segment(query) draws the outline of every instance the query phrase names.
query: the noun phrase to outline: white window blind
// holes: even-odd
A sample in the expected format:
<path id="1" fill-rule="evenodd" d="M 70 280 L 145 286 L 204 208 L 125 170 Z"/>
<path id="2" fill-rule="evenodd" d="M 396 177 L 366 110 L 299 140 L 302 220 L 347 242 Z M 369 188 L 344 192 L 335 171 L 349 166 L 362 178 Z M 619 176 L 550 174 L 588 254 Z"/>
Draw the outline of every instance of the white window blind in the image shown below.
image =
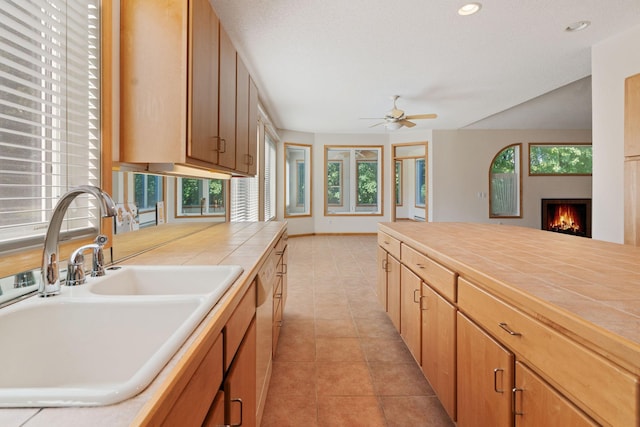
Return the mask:
<path id="1" fill-rule="evenodd" d="M 72 187 L 86 184 L 99 185 L 100 135 L 100 55 L 99 0 L 4 0 L 0 12 L 0 170 L 0 249 L 26 245 L 24 241 L 41 239 L 46 230 L 47 222 L 59 197 Z M 77 198 L 67 213 L 63 228 L 65 232 L 80 233 L 99 228 L 99 211 L 92 197 Z"/>
<path id="2" fill-rule="evenodd" d="M 265 132 L 265 159 L 264 202 L 264 216 L 265 222 L 275 218 L 276 214 L 276 160 L 277 156 L 275 143 L 268 133 Z"/>
<path id="3" fill-rule="evenodd" d="M 246 178 L 231 178 L 231 205 L 230 222 L 259 221 L 259 194 L 258 175 L 254 177 Z"/>

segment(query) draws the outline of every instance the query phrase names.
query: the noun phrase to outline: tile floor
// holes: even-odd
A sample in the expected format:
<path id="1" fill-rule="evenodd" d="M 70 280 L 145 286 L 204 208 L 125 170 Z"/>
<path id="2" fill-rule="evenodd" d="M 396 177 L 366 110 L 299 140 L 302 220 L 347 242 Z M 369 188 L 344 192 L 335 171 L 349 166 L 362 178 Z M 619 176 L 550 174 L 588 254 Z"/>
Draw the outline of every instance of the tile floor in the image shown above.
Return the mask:
<path id="1" fill-rule="evenodd" d="M 274 360 L 271 382 L 262 421 L 262 427 L 364 426 L 368 427 L 387 426 L 453 426 L 418 366 L 377 300 L 375 292 L 377 238 L 373 236 L 315 236 L 290 238 L 288 250 L 288 295 L 277 353 Z"/>

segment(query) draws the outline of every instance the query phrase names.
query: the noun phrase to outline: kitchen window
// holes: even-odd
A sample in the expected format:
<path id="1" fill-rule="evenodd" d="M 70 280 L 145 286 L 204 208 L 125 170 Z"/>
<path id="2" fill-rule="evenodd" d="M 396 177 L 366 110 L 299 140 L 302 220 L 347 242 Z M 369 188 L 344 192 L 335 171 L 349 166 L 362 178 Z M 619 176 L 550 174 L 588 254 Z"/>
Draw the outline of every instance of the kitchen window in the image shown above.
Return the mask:
<path id="1" fill-rule="evenodd" d="M 182 178 L 177 178 L 176 191 L 176 207 L 177 217 L 206 216 L 212 216 L 225 217 L 226 213 L 226 190 L 228 180 L 216 179 Z"/>
<path id="2" fill-rule="evenodd" d="M 87 184 L 100 185 L 100 33 L 99 0 L 62 0 L 22 1 L 4 1 L 0 13 L 0 53 L 2 60 L 0 67 L 0 249 L 19 248 L 42 241 L 50 214 L 60 196 L 73 187 Z M 77 198 L 67 212 L 62 231 L 65 235 L 88 234 L 98 230 L 100 225 L 98 208 L 94 199 L 85 196 Z"/>
<path id="3" fill-rule="evenodd" d="M 325 215 L 382 215 L 382 177 L 383 173 L 382 166 L 383 162 L 382 147 L 378 146 L 325 146 Z"/>

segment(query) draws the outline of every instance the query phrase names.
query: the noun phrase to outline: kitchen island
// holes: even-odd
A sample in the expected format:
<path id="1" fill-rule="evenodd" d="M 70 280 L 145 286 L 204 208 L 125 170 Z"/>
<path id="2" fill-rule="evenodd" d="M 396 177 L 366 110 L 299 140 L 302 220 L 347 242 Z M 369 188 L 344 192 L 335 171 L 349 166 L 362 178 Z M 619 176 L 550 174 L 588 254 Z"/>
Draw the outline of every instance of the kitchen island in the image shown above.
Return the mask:
<path id="1" fill-rule="evenodd" d="M 570 423 L 637 426 L 640 422 L 640 249 L 633 247 L 533 229 L 490 224 L 442 223 L 401 223 L 379 224 L 379 293 L 390 317 L 400 319 L 400 332 L 450 415 L 460 426 L 472 425 L 481 419 L 485 425 L 546 425 L 546 416 L 558 418 L 567 415 Z M 429 334 L 435 321 L 440 322 L 435 333 Z M 495 350 L 497 361 L 485 356 Z M 483 407 L 475 403 L 483 399 L 490 403 Z M 483 420 L 483 411 L 487 408 L 487 418 Z"/>
<path id="2" fill-rule="evenodd" d="M 209 355 L 209 348 L 213 349 L 220 340 L 223 329 L 233 320 L 238 308 L 243 305 L 249 307 L 248 315 L 255 314 L 255 280 L 262 266 L 281 239 L 286 239 L 286 222 L 269 222 L 265 223 L 224 223 L 173 241 L 128 259 L 120 264 L 143 265 L 240 265 L 244 270 L 242 274 L 209 313 L 151 384 L 135 397 L 114 405 L 95 407 L 30 408 L 0 409 L 0 426 L 51 426 L 55 425 L 74 426 L 95 426 L 157 425 L 174 409 L 184 390 L 190 386 L 190 381 Z M 253 299 L 244 298 L 248 295 Z"/>

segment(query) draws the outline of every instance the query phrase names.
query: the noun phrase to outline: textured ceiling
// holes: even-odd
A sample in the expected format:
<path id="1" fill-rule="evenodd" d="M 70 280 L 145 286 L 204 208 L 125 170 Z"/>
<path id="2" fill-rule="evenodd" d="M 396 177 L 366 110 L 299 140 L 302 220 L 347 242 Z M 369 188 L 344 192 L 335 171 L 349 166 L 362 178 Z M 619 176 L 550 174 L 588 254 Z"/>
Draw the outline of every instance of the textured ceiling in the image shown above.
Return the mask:
<path id="1" fill-rule="evenodd" d="M 299 131 L 329 133 L 386 133 L 383 126 L 369 128 L 377 121 L 360 119 L 364 117 L 382 117 L 392 106 L 391 95 L 400 95 L 397 106 L 408 114 L 438 113 L 436 120 L 420 120 L 414 129 L 563 128 L 591 128 L 590 102 L 591 46 L 640 23 L 640 0 L 485 0 L 479 13 L 464 18 L 456 13 L 463 1 L 439 0 L 210 0 L 258 86 L 261 99 L 276 127 Z M 587 30 L 572 33 L 563 30 L 569 25 L 583 19 L 593 23 Z"/>

